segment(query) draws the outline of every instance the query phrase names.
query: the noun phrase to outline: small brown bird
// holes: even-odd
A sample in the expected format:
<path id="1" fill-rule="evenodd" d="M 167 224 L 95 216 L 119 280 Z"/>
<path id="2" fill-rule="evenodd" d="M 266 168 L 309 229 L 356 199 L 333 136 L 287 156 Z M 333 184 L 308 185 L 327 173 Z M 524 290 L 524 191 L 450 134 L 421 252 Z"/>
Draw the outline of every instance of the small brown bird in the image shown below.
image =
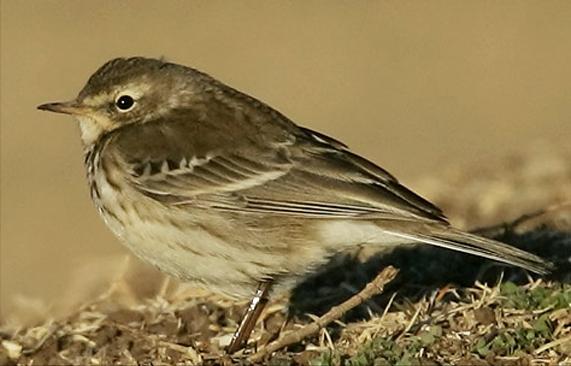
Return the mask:
<path id="1" fill-rule="evenodd" d="M 541 273 L 547 273 L 551 265 L 539 257 L 499 242 L 464 232 L 451 227 L 440 209 L 400 184 L 397 179 L 373 163 L 353 153 L 343 143 L 317 132 L 299 126 L 261 101 L 240 92 L 195 69 L 155 59 L 135 57 L 110 60 L 93 74 L 75 100 L 67 102 L 43 104 L 38 109 L 70 114 L 79 121 L 91 196 L 107 225 L 136 255 L 181 280 L 194 282 L 234 297 L 250 297 L 261 283 L 251 305 L 255 311 L 246 317 L 229 349 L 235 352 L 247 339 L 275 278 L 277 286 L 287 287 L 340 251 L 357 246 L 375 246 L 381 249 L 409 243 L 423 243 L 476 255 Z"/>

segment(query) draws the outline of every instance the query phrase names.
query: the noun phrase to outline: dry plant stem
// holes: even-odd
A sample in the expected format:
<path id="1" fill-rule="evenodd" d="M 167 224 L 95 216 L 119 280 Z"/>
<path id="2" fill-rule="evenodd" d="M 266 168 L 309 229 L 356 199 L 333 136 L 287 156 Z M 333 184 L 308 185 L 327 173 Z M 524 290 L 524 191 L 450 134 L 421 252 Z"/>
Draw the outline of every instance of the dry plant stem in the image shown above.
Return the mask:
<path id="1" fill-rule="evenodd" d="M 393 280 L 399 271 L 392 266 L 388 266 L 380 273 L 376 276 L 374 280 L 367 284 L 363 290 L 356 294 L 346 301 L 339 305 L 332 308 L 325 314 L 313 322 L 295 331 L 287 333 L 276 341 L 262 348 L 248 359 L 252 362 L 258 362 L 274 352 L 289 345 L 297 343 L 309 336 L 317 332 L 332 322 L 338 319 L 347 312 L 363 303 L 372 297 L 383 292 L 384 286 Z"/>
<path id="2" fill-rule="evenodd" d="M 236 352 L 245 346 L 257 321 L 269 299 L 268 295 L 272 284 L 269 280 L 264 282 L 260 282 L 255 294 L 252 298 L 246 310 L 236 331 L 233 336 L 230 344 L 227 350 L 229 354 Z"/>

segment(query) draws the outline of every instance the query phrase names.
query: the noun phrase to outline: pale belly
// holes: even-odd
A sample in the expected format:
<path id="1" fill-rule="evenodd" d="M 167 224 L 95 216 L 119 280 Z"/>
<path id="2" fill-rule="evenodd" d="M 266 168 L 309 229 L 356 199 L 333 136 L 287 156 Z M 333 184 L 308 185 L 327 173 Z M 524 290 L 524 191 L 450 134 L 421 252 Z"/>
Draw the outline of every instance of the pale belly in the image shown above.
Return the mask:
<path id="1" fill-rule="evenodd" d="M 238 235 L 243 241 L 228 240 L 228 238 L 209 231 L 209 227 L 215 225 L 219 231 L 231 234 L 236 227 L 215 217 L 210 217 L 202 210 L 186 210 L 167 207 L 145 196 L 129 187 L 123 187 L 119 193 L 101 177 L 98 181 L 98 188 L 100 192 L 100 200 L 95 202 L 99 212 L 107 225 L 114 233 L 135 255 L 166 273 L 187 282 L 191 282 L 214 291 L 237 297 L 246 297 L 251 295 L 259 281 L 284 267 L 284 257 L 275 254 L 270 250 L 260 250 L 260 248 L 248 248 L 248 240 L 257 240 L 244 234 Z"/>

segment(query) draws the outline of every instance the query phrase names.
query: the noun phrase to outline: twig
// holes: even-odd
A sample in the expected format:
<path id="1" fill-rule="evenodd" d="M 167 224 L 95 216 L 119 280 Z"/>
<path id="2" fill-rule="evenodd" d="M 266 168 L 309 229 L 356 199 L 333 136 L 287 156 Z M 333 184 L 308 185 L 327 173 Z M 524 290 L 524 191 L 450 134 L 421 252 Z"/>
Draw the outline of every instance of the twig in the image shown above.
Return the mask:
<path id="1" fill-rule="evenodd" d="M 397 294 L 397 292 L 395 291 L 390 298 L 380 318 L 381 322 L 382 321 L 388 312 Z"/>
<path id="2" fill-rule="evenodd" d="M 252 362 L 257 362 L 276 351 L 289 345 L 294 344 L 315 333 L 340 317 L 347 312 L 363 303 L 372 297 L 383 292 L 384 286 L 393 280 L 399 271 L 392 266 L 388 266 L 376 276 L 374 280 L 367 284 L 364 289 L 341 304 L 333 307 L 325 314 L 313 322 L 295 331 L 288 332 L 276 341 L 263 347 L 248 359 Z"/>
<path id="3" fill-rule="evenodd" d="M 567 342 L 571 342 L 571 336 L 566 336 L 568 337 L 561 338 L 557 340 L 548 343 L 542 346 L 534 351 L 534 354 L 539 354 L 549 349 L 565 343 Z"/>
<path id="4" fill-rule="evenodd" d="M 407 326 L 404 330 L 397 338 L 397 340 L 402 338 L 405 334 L 411 330 L 416 321 L 421 310 L 421 306 L 419 305 L 410 321 Z"/>

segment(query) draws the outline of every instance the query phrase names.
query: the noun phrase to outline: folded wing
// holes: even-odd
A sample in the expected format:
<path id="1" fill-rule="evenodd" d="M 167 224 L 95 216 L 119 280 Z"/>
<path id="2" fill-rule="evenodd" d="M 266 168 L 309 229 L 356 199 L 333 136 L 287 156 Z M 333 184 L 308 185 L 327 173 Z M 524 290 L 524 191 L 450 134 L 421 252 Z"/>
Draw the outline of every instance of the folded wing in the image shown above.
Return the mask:
<path id="1" fill-rule="evenodd" d="M 443 214 L 438 208 L 401 185 L 393 176 L 374 164 L 350 152 L 342 143 L 307 129 L 299 129 L 282 141 L 270 141 L 252 138 L 244 140 L 245 144 L 236 144 L 234 139 L 226 143 L 218 141 L 210 148 L 198 149 L 202 145 L 188 142 L 200 134 L 203 146 L 208 139 L 208 132 L 185 136 L 176 135 L 171 129 L 177 124 L 169 123 L 151 123 L 138 127 L 138 132 L 153 136 L 153 146 L 140 147 L 141 151 L 134 153 L 138 145 L 130 141 L 128 150 L 124 148 L 127 143 L 118 136 L 115 142 L 122 154 L 133 185 L 143 193 L 166 204 L 182 207 L 195 205 L 211 207 L 215 209 L 277 215 L 288 215 L 319 218 L 379 218 L 397 220 L 428 220 L 445 221 Z M 139 137 L 138 141 L 150 140 Z"/>

